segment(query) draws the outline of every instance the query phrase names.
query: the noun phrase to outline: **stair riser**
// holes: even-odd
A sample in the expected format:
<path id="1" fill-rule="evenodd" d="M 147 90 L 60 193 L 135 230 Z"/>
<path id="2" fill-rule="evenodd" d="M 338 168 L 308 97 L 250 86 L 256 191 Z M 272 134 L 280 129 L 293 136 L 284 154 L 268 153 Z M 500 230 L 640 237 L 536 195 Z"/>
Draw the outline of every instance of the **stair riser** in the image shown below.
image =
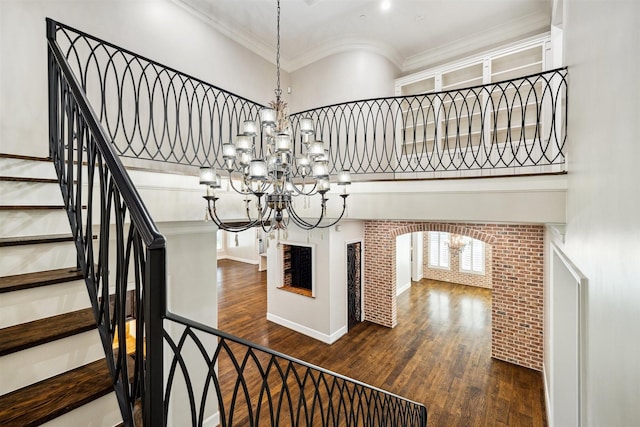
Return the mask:
<path id="1" fill-rule="evenodd" d="M 4 394 L 94 361 L 104 357 L 104 353 L 102 348 L 97 330 L 93 330 L 0 357 L 0 372 L 2 372 L 2 381 L 0 381 L 0 395 Z"/>
<path id="2" fill-rule="evenodd" d="M 53 234 L 70 234 L 70 228 L 68 218 L 66 212 L 62 209 L 57 210 L 36 210 L 14 211 L 0 211 L 0 237 L 17 237 L 37 235 L 39 236 Z"/>
<path id="3" fill-rule="evenodd" d="M 42 427 L 59 427 L 80 426 L 103 427 L 111 427 L 120 424 L 122 420 L 115 394 L 113 392 L 86 404 L 81 407 L 74 410 L 42 425 Z"/>
<path id="4" fill-rule="evenodd" d="M 37 205 L 62 205 L 63 201 L 58 184 L 50 183 L 19 182 L 7 181 L 0 181 L 0 198 L 2 205 L 26 205 L 30 204 Z"/>
<path id="5" fill-rule="evenodd" d="M 5 293 L 0 295 L 0 328 L 11 326 L 57 315 L 61 313 L 79 310 L 90 306 L 88 295 L 84 281 L 80 280 Z"/>
<path id="6" fill-rule="evenodd" d="M 52 162 L 37 161 L 5 158 L 0 158 L 0 168 L 2 176 L 28 177 L 31 178 L 56 178 L 55 168 Z"/>
<path id="7" fill-rule="evenodd" d="M 0 276 L 5 276 L 62 268 L 77 265 L 77 256 L 73 242 L 64 242 L 62 243 L 52 243 L 31 245 L 0 247 Z"/>

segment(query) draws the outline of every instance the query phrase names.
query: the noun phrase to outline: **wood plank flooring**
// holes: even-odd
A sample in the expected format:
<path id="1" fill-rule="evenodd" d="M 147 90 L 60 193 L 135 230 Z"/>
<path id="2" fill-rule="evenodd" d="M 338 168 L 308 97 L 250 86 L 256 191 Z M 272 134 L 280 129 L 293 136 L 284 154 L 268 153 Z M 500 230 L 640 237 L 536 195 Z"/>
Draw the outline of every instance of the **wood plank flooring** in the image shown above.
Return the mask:
<path id="1" fill-rule="evenodd" d="M 266 272 L 257 272 L 257 266 L 222 259 L 218 263 L 218 327 L 224 331 L 419 402 L 428 406 L 428 426 L 546 426 L 542 373 L 491 358 L 491 294 L 489 290 L 428 280 L 419 281 L 398 298 L 398 327 L 391 329 L 366 322 L 359 324 L 333 345 L 328 345 L 266 320 Z"/>
<path id="2" fill-rule="evenodd" d="M 105 358 L 99 360 L 7 394 L 0 397 L 0 426 L 37 426 L 109 393 L 113 390 L 112 382 Z"/>

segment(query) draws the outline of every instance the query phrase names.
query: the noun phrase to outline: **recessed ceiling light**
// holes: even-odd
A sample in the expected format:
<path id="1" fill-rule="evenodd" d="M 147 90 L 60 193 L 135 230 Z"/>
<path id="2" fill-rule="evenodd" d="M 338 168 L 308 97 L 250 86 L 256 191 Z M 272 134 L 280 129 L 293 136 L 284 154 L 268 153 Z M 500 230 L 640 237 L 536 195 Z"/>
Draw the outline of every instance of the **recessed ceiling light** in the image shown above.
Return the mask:
<path id="1" fill-rule="evenodd" d="M 391 1 L 389 0 L 383 0 L 380 5 L 380 9 L 383 11 L 386 11 L 390 9 L 391 7 Z"/>

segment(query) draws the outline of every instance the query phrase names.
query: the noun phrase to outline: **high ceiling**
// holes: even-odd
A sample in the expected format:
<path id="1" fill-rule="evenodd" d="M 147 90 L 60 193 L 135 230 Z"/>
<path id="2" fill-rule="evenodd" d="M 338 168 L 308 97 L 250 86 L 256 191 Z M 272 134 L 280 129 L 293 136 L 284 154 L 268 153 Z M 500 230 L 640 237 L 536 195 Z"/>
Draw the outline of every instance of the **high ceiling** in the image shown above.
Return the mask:
<path id="1" fill-rule="evenodd" d="M 281 0 L 281 58 L 283 70 L 293 71 L 328 55 L 353 48 L 368 49 L 381 53 L 392 61 L 403 71 L 411 71 L 549 30 L 552 11 L 552 0 L 386 0 L 391 4 L 388 10 L 382 10 L 383 0 Z M 243 45 L 271 61 L 275 61 L 276 29 L 276 0 L 178 0 L 205 17 L 217 28 Z"/>

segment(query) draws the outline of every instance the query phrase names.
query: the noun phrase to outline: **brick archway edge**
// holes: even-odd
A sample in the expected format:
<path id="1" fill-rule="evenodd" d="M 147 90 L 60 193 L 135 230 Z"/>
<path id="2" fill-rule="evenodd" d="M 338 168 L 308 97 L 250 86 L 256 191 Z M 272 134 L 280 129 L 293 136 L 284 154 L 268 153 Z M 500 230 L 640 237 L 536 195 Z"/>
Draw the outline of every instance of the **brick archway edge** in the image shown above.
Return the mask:
<path id="1" fill-rule="evenodd" d="M 364 310 L 365 320 L 393 328 L 397 323 L 396 286 L 396 236 L 408 233 L 426 231 L 443 231 L 472 237 L 491 245 L 493 249 L 492 280 L 492 357 L 537 370 L 542 370 L 543 352 L 543 272 L 544 228 L 538 225 L 458 223 L 416 222 L 406 221 L 365 221 L 364 256 Z"/>

